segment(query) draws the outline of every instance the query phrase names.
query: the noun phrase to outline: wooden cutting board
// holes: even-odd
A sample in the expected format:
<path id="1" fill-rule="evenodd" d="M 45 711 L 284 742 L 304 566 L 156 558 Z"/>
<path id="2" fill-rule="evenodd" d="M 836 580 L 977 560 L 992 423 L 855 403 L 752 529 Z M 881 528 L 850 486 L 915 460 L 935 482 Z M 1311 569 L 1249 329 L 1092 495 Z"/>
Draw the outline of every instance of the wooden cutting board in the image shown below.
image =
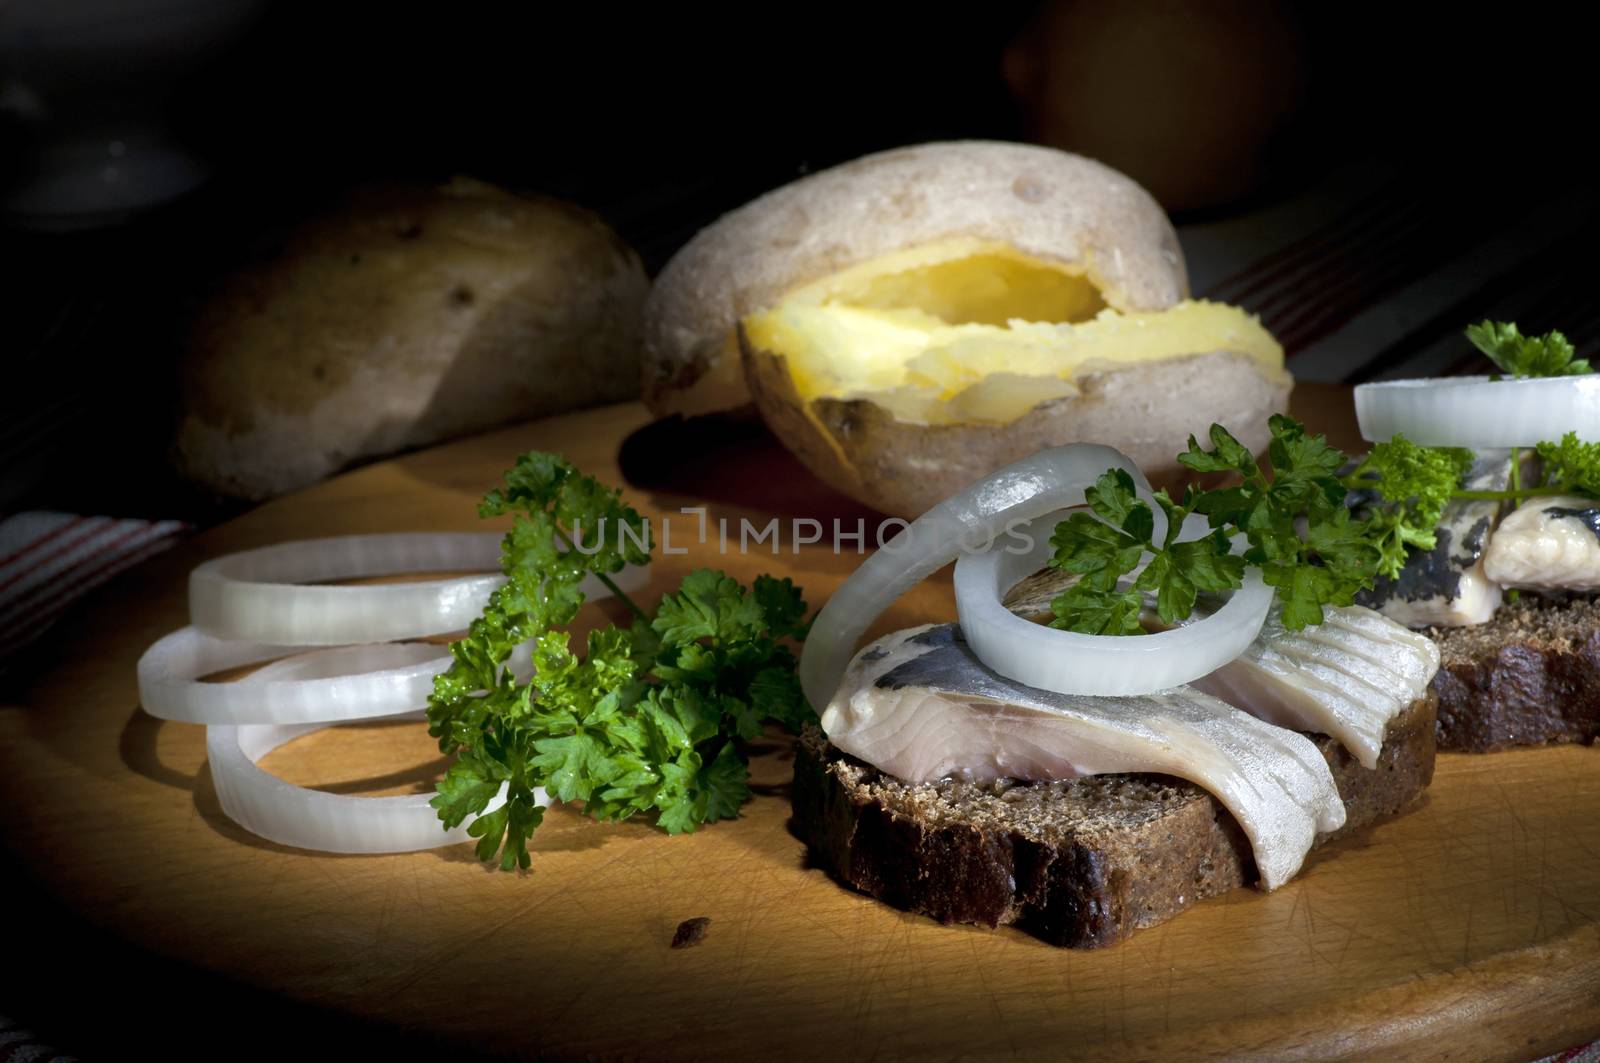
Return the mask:
<path id="1" fill-rule="evenodd" d="M 854 894 L 813 868 L 786 825 L 791 746 L 769 739 L 753 763 L 757 797 L 737 820 L 673 839 L 641 823 L 602 825 L 558 809 L 537 835 L 531 873 L 483 872 L 465 847 L 385 857 L 317 855 L 262 842 L 223 817 L 207 773 L 201 728 L 155 721 L 138 709 L 133 666 L 148 642 L 186 622 L 185 572 L 202 558 L 288 539 L 380 530 L 478 528 L 473 504 L 518 451 L 558 449 L 603 480 L 629 483 L 628 497 L 690 551 L 658 559 L 651 590 L 661 592 L 699 564 L 719 565 L 745 581 L 764 570 L 794 576 L 816 605 L 859 560 L 813 546 L 783 554 L 717 555 L 716 521 L 803 517 L 875 520 L 819 484 L 754 426 L 651 426 L 641 406 L 624 405 L 532 424 L 382 463 L 259 508 L 125 579 L 83 611 L 64 645 L 85 647 L 0 714 L 0 827 L 14 855 L 70 907 L 147 951 L 341 1013 L 486 1049 L 616 1058 L 1068 1055 L 1102 1059 L 1384 1057 L 1524 1060 L 1600 1036 L 1600 749 L 1565 747 L 1482 756 L 1444 755 L 1424 805 L 1406 816 L 1314 855 L 1303 875 L 1271 895 L 1243 888 L 1103 951 L 1060 951 L 1017 931 L 942 926 Z M 441 763 L 420 725 L 390 724 L 307 736 L 263 763 L 293 781 L 349 792 L 394 793 L 427 787 Z M 1347 446 L 1353 442 L 1347 391 L 1306 386 L 1295 392 L 1299 415 Z M 907 594 L 876 631 L 953 616 L 947 574 Z M 709 916 L 704 942 L 678 951 L 667 947 L 679 922 Z M 705 505 L 713 541 L 693 546 L 697 518 L 678 509 Z"/>

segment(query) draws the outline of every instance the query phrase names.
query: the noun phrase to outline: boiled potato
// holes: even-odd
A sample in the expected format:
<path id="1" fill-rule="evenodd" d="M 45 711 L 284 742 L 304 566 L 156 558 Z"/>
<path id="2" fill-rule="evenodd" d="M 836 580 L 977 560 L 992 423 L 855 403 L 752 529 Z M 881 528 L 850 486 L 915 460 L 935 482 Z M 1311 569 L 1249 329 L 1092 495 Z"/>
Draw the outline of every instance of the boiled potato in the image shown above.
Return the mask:
<path id="1" fill-rule="evenodd" d="M 291 235 L 280 253 L 229 278 L 199 313 L 190 334 L 181 376 L 182 412 L 174 453 L 181 472 L 218 493 L 250 499 L 266 498 L 308 484 L 355 463 L 502 424 L 638 395 L 640 318 L 649 283 L 636 255 L 596 216 L 559 201 L 519 196 L 477 181 L 458 178 L 441 187 L 373 189 L 357 195 L 345 210 L 307 223 Z"/>
<path id="2" fill-rule="evenodd" d="M 1158 483 L 1181 476 L 1175 460 L 1188 438 L 1221 421 L 1251 447 L 1265 447 L 1267 415 L 1285 409 L 1290 385 L 1281 348 L 1256 319 L 1231 306 L 1187 300 L 1187 279 L 1175 234 L 1160 207 L 1133 181 L 1091 160 L 1050 149 L 988 142 L 956 142 L 886 152 L 804 178 L 720 219 L 684 247 L 659 278 L 646 311 L 646 399 L 658 413 L 706 413 L 754 402 L 773 431 L 818 475 L 853 497 L 888 513 L 912 517 L 984 473 L 1047 446 L 1076 441 L 1104 442 L 1124 450 Z"/>

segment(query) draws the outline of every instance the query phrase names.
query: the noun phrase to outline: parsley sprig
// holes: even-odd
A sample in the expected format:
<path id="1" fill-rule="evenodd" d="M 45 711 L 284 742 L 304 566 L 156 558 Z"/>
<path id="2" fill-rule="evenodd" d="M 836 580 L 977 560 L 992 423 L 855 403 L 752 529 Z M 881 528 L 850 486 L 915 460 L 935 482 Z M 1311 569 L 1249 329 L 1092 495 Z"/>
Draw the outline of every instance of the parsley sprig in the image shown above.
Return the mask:
<path id="1" fill-rule="evenodd" d="M 1502 490 L 1466 490 L 1461 483 L 1473 463 L 1473 453 L 1463 448 L 1422 447 L 1399 435 L 1375 445 L 1369 455 L 1345 481 L 1352 489 L 1370 489 L 1383 504 L 1368 508 L 1369 518 L 1378 534 L 1383 555 L 1379 570 L 1384 577 L 1397 578 L 1410 551 L 1432 549 L 1436 544 L 1435 529 L 1446 505 L 1453 500 L 1516 501 L 1532 497 L 1569 494 L 1600 496 L 1600 444 L 1582 442 L 1571 432 L 1558 442 L 1543 442 L 1536 445 L 1543 477 L 1536 483 L 1522 483 L 1521 448 L 1511 448 L 1508 487 Z M 1523 336 L 1515 323 L 1484 321 L 1466 328 L 1466 337 L 1500 369 L 1514 378 L 1578 375 L 1591 372 L 1589 361 L 1576 358 L 1573 346 L 1561 332 L 1553 331 L 1538 337 Z"/>
<path id="2" fill-rule="evenodd" d="M 1423 448 L 1398 434 L 1392 440 L 1375 445 L 1370 454 L 1342 480 L 1349 489 L 1370 491 L 1382 504 L 1365 507 L 1370 534 L 1380 553 L 1376 572 L 1391 579 L 1398 577 L 1411 550 L 1432 550 L 1437 543 L 1436 528 L 1447 504 L 1461 494 L 1458 486 L 1473 464 L 1474 454 L 1465 448 Z"/>
<path id="3" fill-rule="evenodd" d="M 1558 441 L 1536 444 L 1540 473 L 1538 481 L 1524 484 L 1521 477 L 1522 458 L 1519 448 L 1510 448 L 1508 486 L 1500 490 L 1466 489 L 1461 483 L 1475 458 L 1471 451 L 1460 448 L 1422 447 L 1399 435 L 1374 445 L 1371 453 L 1345 481 L 1352 489 L 1370 492 L 1376 504 L 1363 506 L 1383 554 L 1377 571 L 1384 578 L 1397 579 L 1413 552 L 1431 550 L 1437 545 L 1436 528 L 1447 504 L 1459 500 L 1509 502 L 1559 495 L 1577 495 L 1600 499 L 1600 443 L 1582 441 L 1570 431 Z"/>
<path id="4" fill-rule="evenodd" d="M 1209 451 L 1193 439 L 1179 461 L 1197 472 L 1234 474 L 1235 484 L 1210 491 L 1188 486 L 1182 504 L 1174 504 L 1163 489 L 1152 495 L 1170 521 L 1162 543 L 1153 542 L 1153 510 L 1136 495 L 1132 479 L 1124 470 L 1108 470 L 1088 493 L 1089 512 L 1078 511 L 1055 527 L 1051 565 L 1082 577 L 1052 601 L 1053 626 L 1094 634 L 1143 635 L 1140 617 L 1147 595 L 1155 592 L 1157 613 L 1168 626 L 1190 616 L 1198 592 L 1239 588 L 1245 566 L 1260 568 L 1265 582 L 1276 588 L 1284 625 L 1294 631 L 1321 622 L 1325 605 L 1348 605 L 1380 576 L 1396 579 L 1412 553 L 1432 549 L 1445 507 L 1455 500 L 1520 501 L 1531 497 L 1578 495 L 1600 499 L 1600 442 L 1583 442 L 1574 433 L 1536 446 L 1543 474 L 1538 481 L 1497 490 L 1468 490 L 1461 485 L 1475 458 L 1469 449 L 1421 447 L 1400 435 L 1379 444 L 1357 465 L 1290 417 L 1274 416 L 1269 423 L 1271 434 L 1266 469 L 1224 427 L 1212 425 Z M 1174 542 L 1178 527 L 1190 512 L 1207 516 L 1213 534 L 1191 542 Z M 1242 534 L 1249 544 L 1241 553 L 1229 554 L 1228 541 Z"/>
<path id="5" fill-rule="evenodd" d="M 1397 578 L 1411 554 L 1437 546 L 1436 529 L 1446 506 L 1457 499 L 1518 501 L 1533 497 L 1575 494 L 1600 499 L 1600 442 L 1582 441 L 1573 433 L 1535 447 L 1543 474 L 1536 483 L 1522 483 L 1519 451 L 1513 449 L 1507 490 L 1475 490 L 1462 487 L 1475 459 L 1470 449 L 1420 446 L 1400 435 L 1379 444 L 1357 465 L 1291 417 L 1271 417 L 1266 468 L 1220 424 L 1210 427 L 1210 450 L 1192 438 L 1178 462 L 1200 474 L 1224 474 L 1234 482 L 1216 490 L 1187 486 L 1181 503 L 1174 503 L 1163 489 L 1152 496 L 1169 520 L 1162 543 L 1153 541 L 1153 510 L 1137 496 L 1129 474 L 1110 469 L 1087 494 L 1089 512 L 1077 512 L 1055 527 L 1051 565 L 1081 577 L 1052 601 L 1053 626 L 1095 634 L 1142 635 L 1140 616 L 1148 594 L 1155 593 L 1157 614 L 1169 625 L 1189 616 L 1198 592 L 1239 588 L 1245 566 L 1260 568 L 1264 581 L 1275 588 L 1284 625 L 1293 630 L 1321 622 L 1325 605 L 1346 606 L 1380 577 Z M 1513 323 L 1483 322 L 1466 329 L 1469 340 L 1514 378 L 1587 374 L 1592 368 L 1559 331 L 1526 338 Z M 1213 533 L 1195 542 L 1175 542 L 1180 523 L 1191 513 L 1205 514 Z M 1242 535 L 1248 546 L 1230 555 L 1228 542 Z"/>
<path id="6" fill-rule="evenodd" d="M 1284 625 L 1293 631 L 1322 621 L 1324 605 L 1347 606 L 1368 582 L 1378 554 L 1362 522 L 1353 519 L 1344 503 L 1346 490 L 1336 474 L 1349 460 L 1322 436 L 1309 434 L 1300 422 L 1281 414 L 1269 419 L 1270 440 L 1267 454 L 1271 477 L 1256 462 L 1250 451 L 1217 425 L 1211 428 L 1214 451 L 1203 451 L 1191 437 L 1188 453 L 1178 456 L 1181 464 L 1200 472 L 1238 472 L 1243 480 L 1240 485 L 1203 493 L 1195 509 L 1207 515 L 1213 528 L 1227 528 L 1230 534 L 1244 533 L 1249 543 L 1244 561 L 1261 569 L 1264 582 L 1276 588 Z"/>
<path id="7" fill-rule="evenodd" d="M 1534 448 L 1539 460 L 1540 478 L 1525 485 L 1515 481 L 1503 490 L 1466 489 L 1459 482 L 1472 461 L 1472 452 L 1459 448 L 1431 448 L 1418 446 L 1399 434 L 1388 441 L 1375 444 L 1370 455 L 1346 481 L 1353 488 L 1372 488 L 1401 515 L 1410 544 L 1425 550 L 1435 545 L 1431 532 L 1422 530 L 1436 524 L 1445 504 L 1452 500 L 1521 501 L 1529 498 L 1576 495 L 1600 499 L 1600 442 L 1586 442 L 1570 431 L 1559 440 L 1540 442 Z"/>
<path id="8" fill-rule="evenodd" d="M 1542 481 L 1529 493 L 1548 494 L 1573 494 L 1600 498 L 1600 442 L 1583 441 L 1573 432 L 1567 432 L 1558 442 L 1541 442 L 1536 447 L 1542 470 Z"/>
<path id="9" fill-rule="evenodd" d="M 516 515 L 502 547 L 502 569 L 507 577 L 463 639 L 452 645 L 453 666 L 436 678 L 428 712 L 430 732 L 454 758 L 431 802 L 446 828 L 478 815 L 469 828 L 479 858 L 505 869 L 529 867 L 528 839 L 544 818 L 534 790 L 543 788 L 556 800 L 581 802 L 594 818 L 615 820 L 653 811 L 657 825 L 674 834 L 735 814 L 750 794 L 744 742 L 757 736 L 768 720 L 795 727 L 814 717 L 798 686 L 795 657 L 785 641 L 804 638 L 806 605 L 793 582 L 759 575 L 749 589 L 717 570 L 697 569 L 648 614 L 610 579 L 627 565 L 645 564 L 651 549 L 648 524 L 619 495 L 554 454 L 524 454 L 479 507 L 480 516 Z M 582 657 L 573 652 L 567 630 L 584 599 L 580 584 L 590 572 L 609 587 L 635 618 L 628 628 L 612 626 L 590 632 Z M 534 674 L 524 683 L 510 665 L 514 648 L 530 645 Z M 493 811 L 484 811 L 504 784 L 508 799 Z"/>
<path id="10" fill-rule="evenodd" d="M 1592 371 L 1588 360 L 1575 358 L 1575 348 L 1561 332 L 1553 331 L 1537 337 L 1523 336 L 1515 323 L 1493 322 L 1485 320 L 1466 329 L 1467 338 L 1503 372 L 1514 378 L 1551 377 L 1586 374 Z"/>
<path id="11" fill-rule="evenodd" d="M 1174 503 L 1163 489 L 1152 496 L 1168 517 L 1167 533 L 1159 547 L 1151 538 L 1154 517 L 1148 505 L 1136 497 L 1132 478 L 1120 470 L 1107 471 L 1088 494 L 1090 513 L 1078 512 L 1056 526 L 1052 566 L 1083 576 L 1053 601 L 1054 626 L 1097 634 L 1139 634 L 1143 593 L 1155 592 L 1158 615 L 1169 625 L 1189 616 L 1199 591 L 1221 591 L 1240 587 L 1246 565 L 1261 569 L 1264 581 L 1277 589 L 1285 625 L 1294 629 L 1321 622 L 1323 605 L 1348 605 L 1369 581 L 1380 554 L 1364 523 L 1353 518 L 1344 503 L 1347 489 L 1337 474 L 1348 459 L 1291 417 L 1276 415 L 1269 422 L 1268 468 L 1263 469 L 1250 451 L 1220 424 L 1211 426 L 1209 450 L 1192 437 L 1179 463 L 1201 474 L 1233 474 L 1236 484 L 1207 491 L 1190 484 L 1181 503 Z M 1184 518 L 1192 512 L 1206 516 L 1212 533 L 1195 541 L 1175 542 Z M 1241 535 L 1247 544 L 1241 553 L 1230 553 L 1230 540 Z M 1142 563 L 1146 565 L 1128 586 L 1121 580 Z"/>
<path id="12" fill-rule="evenodd" d="M 1167 529 L 1160 545 L 1155 544 L 1153 510 L 1136 496 L 1134 480 L 1124 469 L 1110 469 L 1086 493 L 1091 513 L 1077 512 L 1057 525 L 1050 542 L 1056 549 L 1050 564 L 1082 577 L 1052 601 L 1053 626 L 1091 634 L 1142 634 L 1139 618 L 1145 593 L 1155 592 L 1158 614 L 1171 624 L 1190 614 L 1199 591 L 1221 591 L 1241 586 L 1245 560 L 1230 554 L 1226 535 L 1221 532 L 1192 541 L 1175 542 L 1185 517 L 1193 510 L 1194 494 L 1186 494 L 1183 503 L 1174 503 L 1163 489 L 1153 496 L 1167 517 Z M 1147 553 L 1151 556 L 1130 586 L 1122 587 L 1120 580 L 1139 566 Z"/>

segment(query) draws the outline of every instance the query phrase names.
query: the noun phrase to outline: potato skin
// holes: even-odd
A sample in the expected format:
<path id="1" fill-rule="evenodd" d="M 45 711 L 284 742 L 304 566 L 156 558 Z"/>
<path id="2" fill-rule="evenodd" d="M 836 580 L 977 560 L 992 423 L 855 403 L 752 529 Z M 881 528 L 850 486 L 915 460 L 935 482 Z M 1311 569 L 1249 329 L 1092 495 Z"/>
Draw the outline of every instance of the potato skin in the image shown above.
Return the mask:
<path id="1" fill-rule="evenodd" d="M 887 410 L 867 400 L 817 399 L 812 405 L 822 428 L 804 414 L 783 357 L 744 345 L 744 369 L 757 405 L 768 426 L 817 476 L 855 499 L 888 515 L 912 519 L 985 474 L 1048 447 L 1074 442 L 1098 442 L 1124 451 L 1158 487 L 1178 488 L 1193 476 L 1175 461 L 1191 434 L 1204 439 L 1212 422 L 1222 423 L 1256 454 L 1267 448 L 1269 414 L 1286 412 L 1291 384 L 1287 375 L 1270 380 L 1247 355 L 1218 351 L 1074 377 L 1081 394 L 1044 403 L 1010 424 L 915 425 L 896 420 Z"/>
<path id="2" fill-rule="evenodd" d="M 647 305 L 643 373 L 645 401 L 657 415 L 710 413 L 743 405 L 750 399 L 731 337 L 740 319 L 773 305 L 791 289 L 874 258 L 919 245 L 966 237 L 1006 244 L 1029 255 L 1083 268 L 1109 306 L 1126 312 L 1169 309 L 1188 295 L 1185 265 L 1174 229 L 1155 200 L 1131 179 L 1093 160 L 1048 148 L 989 140 L 931 143 L 874 154 L 808 176 L 759 197 L 702 230 L 671 261 L 658 278 Z"/>
<path id="3" fill-rule="evenodd" d="M 648 281 L 636 255 L 596 216 L 560 201 L 519 196 L 480 182 L 459 178 L 443 186 L 366 189 L 341 211 L 306 222 L 290 235 L 280 254 L 236 272 L 203 306 L 191 326 L 180 374 L 181 414 L 173 452 L 180 473 L 221 495 L 265 499 L 319 480 L 351 464 L 505 423 L 637 396 L 639 334 Z"/>

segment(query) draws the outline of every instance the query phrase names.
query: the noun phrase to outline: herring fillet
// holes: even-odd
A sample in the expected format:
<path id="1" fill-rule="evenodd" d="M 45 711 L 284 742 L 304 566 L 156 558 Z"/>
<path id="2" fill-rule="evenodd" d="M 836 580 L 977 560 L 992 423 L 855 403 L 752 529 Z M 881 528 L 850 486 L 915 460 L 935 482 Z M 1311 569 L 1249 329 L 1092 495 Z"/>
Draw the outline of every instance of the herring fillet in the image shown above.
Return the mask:
<path id="1" fill-rule="evenodd" d="M 977 659 L 952 623 L 906 629 L 881 638 L 858 652 L 820 721 L 834 746 L 912 784 L 956 775 L 981 782 L 1001 778 L 1048 780 L 1095 774 L 1157 772 L 1184 778 L 1208 790 L 1234 815 L 1250 839 L 1263 888 L 1274 889 L 1297 873 L 1317 834 L 1339 828 L 1346 813 L 1326 761 L 1305 736 L 1258 720 L 1215 698 L 1187 687 L 1136 697 L 1071 696 L 1026 687 L 995 674 Z"/>
<path id="2" fill-rule="evenodd" d="M 1376 767 L 1389 721 L 1425 692 L 1439 665 L 1439 651 L 1433 640 L 1365 607 L 1325 607 L 1324 622 L 1293 632 L 1282 625 L 1281 610 L 1275 606 L 1255 641 L 1239 657 L 1190 685 L 1281 727 L 1324 733 L 1336 738 L 1368 769 Z"/>
<path id="3" fill-rule="evenodd" d="M 1484 561 L 1485 572 L 1506 586 L 1543 591 L 1591 592 L 1600 589 L 1600 510 L 1593 499 L 1576 496 L 1549 496 L 1530 499 L 1503 519 L 1490 542 Z"/>

